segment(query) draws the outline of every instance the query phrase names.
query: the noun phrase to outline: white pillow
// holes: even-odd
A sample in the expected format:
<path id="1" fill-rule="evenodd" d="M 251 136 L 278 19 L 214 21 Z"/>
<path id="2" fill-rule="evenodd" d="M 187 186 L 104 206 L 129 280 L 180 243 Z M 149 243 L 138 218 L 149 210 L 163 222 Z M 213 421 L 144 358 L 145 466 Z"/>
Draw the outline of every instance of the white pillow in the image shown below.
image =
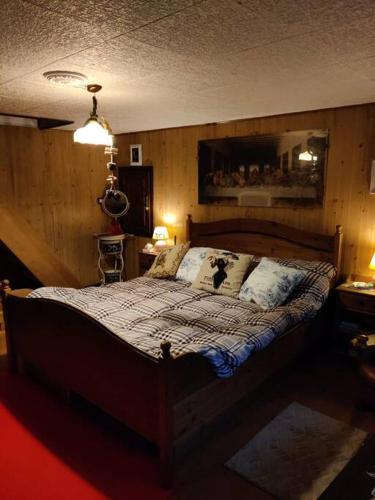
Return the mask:
<path id="1" fill-rule="evenodd" d="M 188 250 L 183 259 L 177 271 L 175 278 L 191 283 L 193 283 L 197 277 L 200 269 L 204 260 L 209 253 L 216 252 L 221 252 L 224 250 L 218 250 L 208 247 L 193 247 Z"/>
<path id="2" fill-rule="evenodd" d="M 283 266 L 270 259 L 263 257 L 258 265 L 243 284 L 240 290 L 239 299 L 248 302 L 252 301 L 259 305 L 264 310 L 278 306 L 285 302 L 285 301 L 294 289 L 302 280 L 305 276 L 306 272 L 299 270 Z"/>

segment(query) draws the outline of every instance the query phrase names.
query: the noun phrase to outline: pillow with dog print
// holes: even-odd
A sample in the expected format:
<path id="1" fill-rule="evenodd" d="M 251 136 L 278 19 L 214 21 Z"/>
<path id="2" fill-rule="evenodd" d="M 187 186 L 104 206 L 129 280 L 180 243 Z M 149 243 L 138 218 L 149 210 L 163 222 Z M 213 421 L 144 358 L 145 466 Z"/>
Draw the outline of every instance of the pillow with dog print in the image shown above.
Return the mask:
<path id="1" fill-rule="evenodd" d="M 181 262 L 184 256 L 188 250 L 190 245 L 190 241 L 186 243 L 177 245 L 161 250 L 159 254 L 156 257 L 151 267 L 144 275 L 151 278 L 171 278 L 175 276 Z"/>
<path id="2" fill-rule="evenodd" d="M 252 255 L 242 254 L 223 251 L 219 253 L 210 252 L 204 260 L 197 276 L 192 285 L 193 287 L 215 293 L 237 298 L 246 272 L 253 257 Z"/>
<path id="3" fill-rule="evenodd" d="M 216 249 L 208 247 L 194 247 L 189 249 L 189 250 L 184 257 L 180 265 L 176 274 L 176 279 L 182 280 L 188 282 L 193 283 L 196 278 L 198 274 L 202 264 L 208 253 L 220 253 L 226 251 L 222 249 Z"/>

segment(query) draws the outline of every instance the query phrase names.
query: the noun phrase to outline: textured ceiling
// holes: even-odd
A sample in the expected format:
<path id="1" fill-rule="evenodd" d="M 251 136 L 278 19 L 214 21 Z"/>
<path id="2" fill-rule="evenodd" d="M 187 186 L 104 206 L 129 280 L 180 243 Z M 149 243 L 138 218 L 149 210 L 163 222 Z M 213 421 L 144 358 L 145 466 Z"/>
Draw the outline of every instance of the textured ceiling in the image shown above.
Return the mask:
<path id="1" fill-rule="evenodd" d="M 69 70 L 83 72 L 93 82 L 104 85 L 99 95 L 99 113 L 104 115 L 117 133 L 228 120 L 375 101 L 375 0 L 44 0 L 2 0 L 0 12 L 0 112 L 73 120 L 76 124 L 66 128 L 76 128 L 86 120 L 91 104 L 90 95 L 82 89 L 66 89 L 52 85 L 41 76 L 43 72 L 51 70 Z"/>

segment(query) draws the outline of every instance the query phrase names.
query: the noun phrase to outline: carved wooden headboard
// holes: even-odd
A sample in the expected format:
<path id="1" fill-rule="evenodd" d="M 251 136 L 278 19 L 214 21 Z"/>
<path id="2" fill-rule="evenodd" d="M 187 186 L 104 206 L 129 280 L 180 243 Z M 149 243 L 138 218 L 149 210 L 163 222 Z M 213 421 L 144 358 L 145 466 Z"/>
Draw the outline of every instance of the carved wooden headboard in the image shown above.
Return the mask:
<path id="1" fill-rule="evenodd" d="M 212 222 L 193 222 L 190 213 L 187 219 L 187 240 L 191 242 L 191 246 L 206 246 L 218 248 L 260 256 L 265 256 L 295 259 L 316 260 L 327 261 L 335 265 L 340 276 L 342 240 L 343 235 L 342 226 L 336 226 L 336 231 L 334 235 L 329 235 L 301 230 L 284 224 L 265 220 L 248 218 L 236 219 L 230 219 Z"/>

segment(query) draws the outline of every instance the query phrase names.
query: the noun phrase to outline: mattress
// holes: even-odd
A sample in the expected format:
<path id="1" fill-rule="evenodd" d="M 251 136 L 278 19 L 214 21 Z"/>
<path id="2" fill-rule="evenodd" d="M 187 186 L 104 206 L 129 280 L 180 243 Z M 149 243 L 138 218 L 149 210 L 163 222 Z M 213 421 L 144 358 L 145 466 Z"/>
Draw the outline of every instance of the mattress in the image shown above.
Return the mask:
<path id="1" fill-rule="evenodd" d="M 331 264 L 319 262 L 276 260 L 284 265 L 304 270 L 307 275 L 293 293 L 286 304 L 266 311 L 254 304 L 192 288 L 190 284 L 179 280 L 154 279 L 143 277 L 124 282 L 97 287 L 89 287 L 81 289 L 50 287 L 44 287 L 33 291 L 28 297 L 49 299 L 67 304 L 83 312 L 103 325 L 116 335 L 138 349 L 153 357 L 160 357 L 160 342 L 166 340 L 171 342 L 171 353 L 173 357 L 194 352 L 207 357 L 218 377 L 228 377 L 234 374 L 238 367 L 255 352 L 265 348 L 276 338 L 292 327 L 315 316 L 326 300 L 335 270 Z"/>

